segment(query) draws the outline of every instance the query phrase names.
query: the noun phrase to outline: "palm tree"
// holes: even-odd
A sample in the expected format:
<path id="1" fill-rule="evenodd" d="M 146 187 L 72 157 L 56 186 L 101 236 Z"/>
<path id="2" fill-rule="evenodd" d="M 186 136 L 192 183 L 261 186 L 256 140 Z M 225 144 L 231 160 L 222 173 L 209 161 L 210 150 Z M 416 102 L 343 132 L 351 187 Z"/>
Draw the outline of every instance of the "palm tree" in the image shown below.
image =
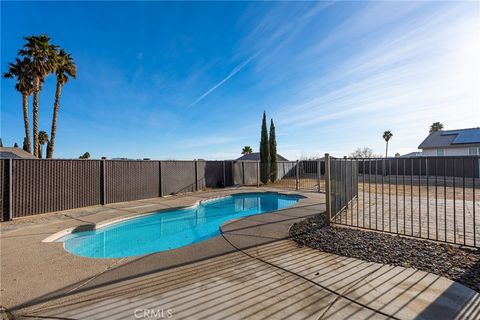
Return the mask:
<path id="1" fill-rule="evenodd" d="M 41 84 L 44 80 L 46 76 L 54 70 L 57 47 L 49 43 L 50 39 L 47 35 L 41 35 L 39 36 L 31 36 L 23 38 L 27 41 L 23 48 L 19 51 L 19 55 L 30 59 L 30 67 L 33 83 L 33 152 L 34 156 L 39 156 L 38 125 L 39 96 L 39 92 L 41 88 Z"/>
<path id="2" fill-rule="evenodd" d="M 68 82 L 69 76 L 75 78 L 77 70 L 75 64 L 71 55 L 62 49 L 58 53 L 56 60 L 55 71 L 57 82 L 55 97 L 54 108 L 52 120 L 50 140 L 47 146 L 47 158 L 53 158 L 56 133 L 56 127 L 58 118 L 58 114 L 60 106 L 60 98 L 61 94 L 62 86 Z"/>
<path id="3" fill-rule="evenodd" d="M 43 150 L 43 145 L 48 142 L 48 136 L 46 132 L 44 131 L 40 131 L 38 135 L 38 142 L 40 146 L 39 149 L 39 158 L 42 158 Z"/>
<path id="4" fill-rule="evenodd" d="M 84 154 L 79 157 L 79 159 L 88 159 L 90 158 L 90 154 L 89 152 L 85 152 Z"/>
<path id="5" fill-rule="evenodd" d="M 430 133 L 440 131 L 444 128 L 444 125 L 440 122 L 434 122 L 430 127 L 429 133 L 430 131 Z"/>
<path id="6" fill-rule="evenodd" d="M 6 78 L 16 79 L 15 89 L 21 93 L 22 97 L 22 105 L 24 122 L 25 132 L 25 147 L 26 151 L 31 153 L 30 134 L 29 122 L 28 109 L 28 100 L 29 96 L 33 93 L 33 89 L 32 76 L 30 70 L 30 66 L 31 62 L 29 58 L 25 58 L 22 60 L 16 57 L 15 63 L 10 63 L 8 72 L 4 73 L 3 77 Z"/>
<path id="7" fill-rule="evenodd" d="M 27 138 L 25 137 L 23 141 L 23 144 L 22 149 L 28 152 L 32 152 L 28 150 L 27 151 Z M 29 146 L 28 146 L 29 149 L 31 147 Z"/>
<path id="8" fill-rule="evenodd" d="M 253 151 L 251 147 L 249 146 L 244 146 L 242 149 L 242 153 L 241 153 L 242 155 L 251 154 Z"/>
<path id="9" fill-rule="evenodd" d="M 393 136 L 392 132 L 390 131 L 385 131 L 382 136 L 383 138 L 386 142 L 386 149 L 385 158 L 389 157 L 388 156 L 388 145 L 389 141 Z"/>

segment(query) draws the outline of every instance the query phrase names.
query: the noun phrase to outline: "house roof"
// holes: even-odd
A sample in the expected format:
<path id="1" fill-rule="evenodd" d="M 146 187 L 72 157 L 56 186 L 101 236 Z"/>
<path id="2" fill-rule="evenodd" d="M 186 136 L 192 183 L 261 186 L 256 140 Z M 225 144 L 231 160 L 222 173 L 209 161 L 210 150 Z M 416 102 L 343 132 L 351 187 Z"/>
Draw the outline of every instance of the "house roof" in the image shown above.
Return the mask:
<path id="1" fill-rule="evenodd" d="M 260 154 L 259 152 L 255 152 L 255 153 L 246 154 L 235 160 L 246 161 L 260 161 Z M 287 159 L 282 156 L 278 154 L 277 155 L 277 161 L 288 161 L 288 159 Z"/>
<path id="2" fill-rule="evenodd" d="M 411 152 L 400 156 L 400 158 L 405 158 L 416 157 L 420 157 L 422 156 L 422 152 Z"/>
<path id="3" fill-rule="evenodd" d="M 439 148 L 462 146 L 476 145 L 480 144 L 480 127 L 478 128 L 473 128 L 454 130 L 439 131 L 430 133 L 424 141 L 419 145 L 418 149 Z"/>
<path id="4" fill-rule="evenodd" d="M 22 149 L 17 147 L 0 147 L 0 158 L 7 159 L 23 159 L 21 158 L 28 159 L 36 159 L 36 157 Z"/>

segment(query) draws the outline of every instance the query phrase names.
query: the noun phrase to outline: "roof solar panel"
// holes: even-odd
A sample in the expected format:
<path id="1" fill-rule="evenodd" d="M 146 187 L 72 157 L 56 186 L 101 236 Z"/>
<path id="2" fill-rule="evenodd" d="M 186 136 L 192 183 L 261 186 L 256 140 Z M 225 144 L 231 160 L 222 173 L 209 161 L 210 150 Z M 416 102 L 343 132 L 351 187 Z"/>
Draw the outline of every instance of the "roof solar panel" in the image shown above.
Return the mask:
<path id="1" fill-rule="evenodd" d="M 453 140 L 452 144 L 463 144 L 480 143 L 480 129 L 475 129 L 477 130 L 471 130 L 459 131 L 457 137 Z"/>
<path id="2" fill-rule="evenodd" d="M 449 131 L 445 131 L 441 133 L 442 136 L 451 135 L 456 135 L 460 132 L 459 131 L 455 131 L 451 130 Z"/>

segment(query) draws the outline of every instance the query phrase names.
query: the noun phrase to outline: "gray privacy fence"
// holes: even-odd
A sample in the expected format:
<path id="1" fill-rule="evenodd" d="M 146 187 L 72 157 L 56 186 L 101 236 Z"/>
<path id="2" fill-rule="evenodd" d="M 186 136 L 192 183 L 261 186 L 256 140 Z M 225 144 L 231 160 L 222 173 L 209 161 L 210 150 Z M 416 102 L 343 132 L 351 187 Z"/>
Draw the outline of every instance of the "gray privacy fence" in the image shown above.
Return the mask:
<path id="1" fill-rule="evenodd" d="M 422 176 L 437 176 L 456 177 L 479 178 L 479 170 L 480 166 L 479 157 L 475 156 L 447 156 L 443 157 L 432 157 L 398 158 L 376 159 L 358 159 L 361 160 L 359 169 L 359 173 L 372 174 L 383 174 L 387 175 L 392 174 Z"/>
<path id="2" fill-rule="evenodd" d="M 318 192 L 323 190 L 325 166 L 323 161 L 302 161 L 278 162 L 274 173 L 270 173 L 268 182 L 261 181 L 261 171 L 269 169 L 257 161 L 199 161 L 106 160 L 6 159 L 0 159 L 0 200 L 2 204 L 0 214 L 1 219 L 4 220 L 44 213 L 112 203 L 152 198 L 175 194 L 191 192 L 209 188 L 246 185 L 251 186 L 269 185 L 273 187 Z"/>
<path id="3" fill-rule="evenodd" d="M 338 217 L 337 216 L 358 196 L 358 163 L 349 159 L 332 159 L 327 155 L 325 156 L 328 173 L 327 178 L 328 179 L 327 186 L 327 210 L 329 214 L 330 220 L 336 221 Z"/>
<path id="4" fill-rule="evenodd" d="M 331 223 L 366 229 L 474 247 L 480 247 L 480 201 L 479 156 L 456 157 L 428 157 L 406 158 L 370 159 L 327 159 L 327 209 Z"/>
<path id="5" fill-rule="evenodd" d="M 50 212 L 111 203 L 145 199 L 174 194 L 197 191 L 209 187 L 233 186 L 233 161 L 152 161 L 110 160 L 61 160 L 39 159 L 0 159 L 0 200 L 2 204 L 0 214 L 2 220 Z"/>

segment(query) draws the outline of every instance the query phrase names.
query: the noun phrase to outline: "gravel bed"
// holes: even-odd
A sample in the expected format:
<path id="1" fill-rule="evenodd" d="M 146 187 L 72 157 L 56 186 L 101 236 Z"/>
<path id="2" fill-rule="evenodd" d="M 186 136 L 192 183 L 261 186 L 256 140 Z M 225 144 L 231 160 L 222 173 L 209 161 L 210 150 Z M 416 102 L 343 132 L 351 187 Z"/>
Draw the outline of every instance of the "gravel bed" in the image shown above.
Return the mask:
<path id="1" fill-rule="evenodd" d="M 291 237 L 300 245 L 318 249 L 325 252 L 361 259 L 366 261 L 418 269 L 439 275 L 461 283 L 474 290 L 480 292 L 480 250 L 458 247 L 430 241 L 413 239 L 390 234 L 385 234 L 342 227 L 331 227 L 327 225 L 325 214 L 320 214 L 293 225 L 290 230 Z"/>

